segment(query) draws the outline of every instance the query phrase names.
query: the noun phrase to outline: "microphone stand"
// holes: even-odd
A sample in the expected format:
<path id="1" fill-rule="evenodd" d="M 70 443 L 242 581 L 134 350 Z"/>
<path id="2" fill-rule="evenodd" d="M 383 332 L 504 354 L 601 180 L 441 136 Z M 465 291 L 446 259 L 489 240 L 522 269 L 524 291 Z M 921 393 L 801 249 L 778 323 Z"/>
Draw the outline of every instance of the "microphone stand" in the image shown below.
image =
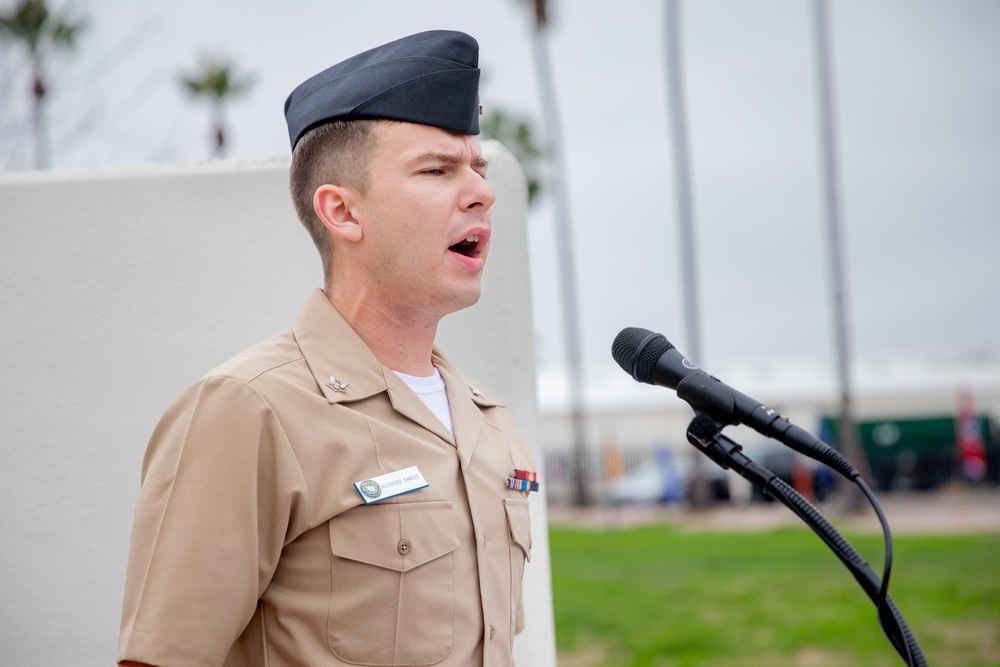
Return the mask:
<path id="1" fill-rule="evenodd" d="M 887 593 L 891 563 L 891 538 L 886 520 L 872 492 L 859 476 L 855 479 L 875 509 L 881 522 L 886 540 L 886 570 L 881 581 L 868 564 L 854 548 L 825 518 L 821 513 L 793 488 L 768 469 L 758 464 L 743 453 L 741 445 L 720 433 L 724 426 L 704 412 L 697 411 L 687 430 L 688 441 L 723 469 L 732 469 L 760 490 L 785 505 L 811 528 L 845 565 L 877 608 L 879 622 L 889 641 L 908 667 L 926 667 L 927 663 L 915 637 L 892 599 Z"/>

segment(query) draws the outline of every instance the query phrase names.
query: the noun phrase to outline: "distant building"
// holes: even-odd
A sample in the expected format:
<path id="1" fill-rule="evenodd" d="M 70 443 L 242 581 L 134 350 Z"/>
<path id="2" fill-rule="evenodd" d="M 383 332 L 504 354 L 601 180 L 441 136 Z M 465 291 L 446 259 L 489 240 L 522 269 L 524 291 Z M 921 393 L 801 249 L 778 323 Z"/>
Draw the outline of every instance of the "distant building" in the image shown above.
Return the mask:
<path id="1" fill-rule="evenodd" d="M 990 432 L 1000 426 L 1000 357 L 950 359 L 943 357 L 874 359 L 859 363 L 854 370 L 854 414 L 869 442 L 878 434 L 884 439 L 876 456 L 876 483 L 882 487 L 931 486 L 956 477 L 956 470 L 946 464 L 957 463 L 954 436 L 946 445 L 954 451 L 914 463 L 913 457 L 941 447 L 927 442 L 885 441 L 891 431 L 915 439 L 920 432 L 940 443 L 943 433 L 951 434 L 963 395 L 972 396 L 977 423 L 983 429 L 989 455 L 986 482 L 1000 481 L 999 434 Z M 638 383 L 611 362 L 589 373 L 586 384 L 585 423 L 590 454 L 587 464 L 596 499 L 606 500 L 607 490 L 621 474 L 639 470 L 640 478 L 650 466 L 669 467 L 663 477 L 688 475 L 697 453 L 686 441 L 686 429 L 693 415 L 692 409 L 669 389 Z M 731 386 L 781 412 L 793 422 L 827 441 L 834 437 L 825 418 L 837 414 L 837 392 L 833 365 L 810 361 L 787 361 L 779 363 L 733 365 L 712 369 L 712 373 Z M 542 446 L 547 456 L 550 501 L 569 500 L 569 491 L 561 488 L 561 480 L 570 475 L 571 430 L 565 376 L 557 369 L 540 369 L 537 380 Z M 745 427 L 728 427 L 724 432 L 743 445 L 754 460 L 783 448 Z M 743 481 L 731 474 L 734 495 L 749 497 L 749 491 L 740 487 Z M 703 470 L 717 478 L 722 472 L 706 458 Z M 910 483 L 900 476 L 908 470 L 914 473 Z M 934 469 L 920 472 L 917 464 Z"/>

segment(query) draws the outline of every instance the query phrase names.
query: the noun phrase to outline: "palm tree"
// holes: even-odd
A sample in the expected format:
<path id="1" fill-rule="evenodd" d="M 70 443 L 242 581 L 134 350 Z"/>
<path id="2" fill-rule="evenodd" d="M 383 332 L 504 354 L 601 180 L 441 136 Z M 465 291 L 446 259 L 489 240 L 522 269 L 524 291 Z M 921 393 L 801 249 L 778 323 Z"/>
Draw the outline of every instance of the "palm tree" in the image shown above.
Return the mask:
<path id="1" fill-rule="evenodd" d="M 181 77 L 181 82 L 185 90 L 194 98 L 208 99 L 211 107 L 213 134 L 213 144 L 212 153 L 214 157 L 222 157 L 225 153 L 227 133 L 225 119 L 225 107 L 229 101 L 249 91 L 253 83 L 252 76 L 237 76 L 231 63 L 227 60 L 212 56 L 202 56 L 198 71 Z"/>
<path id="2" fill-rule="evenodd" d="M 23 43 L 28 52 L 31 82 L 31 120 L 34 151 L 34 166 L 39 169 L 47 166 L 47 154 L 44 130 L 43 105 L 49 87 L 48 78 L 44 70 L 45 61 L 50 52 L 61 49 L 70 51 L 76 44 L 76 39 L 86 23 L 81 19 L 68 17 L 65 13 L 53 13 L 45 0 L 21 0 L 5 12 L 0 13 L 0 36 L 15 42 Z"/>
<path id="3" fill-rule="evenodd" d="M 563 327 L 566 341 L 567 369 L 570 393 L 570 409 L 573 440 L 575 503 L 579 505 L 589 504 L 591 500 L 586 478 L 586 458 L 588 453 L 583 410 L 583 363 L 581 350 L 577 292 L 568 189 L 563 152 L 562 131 L 549 52 L 548 33 L 550 22 L 548 0 L 525 0 L 533 14 L 532 42 L 536 80 L 540 95 L 550 166 L 550 186 L 554 199 L 553 209 L 557 234 L 561 241 L 557 246 L 557 257 L 563 294 L 562 301 Z"/>
<path id="4" fill-rule="evenodd" d="M 542 189 L 541 179 L 538 173 L 540 160 L 546 155 L 545 150 L 536 143 L 534 130 L 530 121 L 515 114 L 497 108 L 484 115 L 480 123 L 482 136 L 499 141 L 512 151 L 525 172 L 527 181 L 529 205 L 536 200 Z"/>
<path id="5" fill-rule="evenodd" d="M 672 141 L 679 236 L 681 279 L 687 351 L 690 359 L 700 364 L 703 360 L 701 344 L 702 340 L 698 302 L 698 274 L 696 264 L 695 221 L 693 202 L 693 189 L 689 156 L 685 89 L 683 73 L 681 15 L 680 0 L 667 0 L 665 7 L 665 65 L 670 127 Z M 701 508 L 709 503 L 711 490 L 705 473 L 705 459 L 696 455 L 687 500 L 692 508 Z"/>
<path id="6" fill-rule="evenodd" d="M 817 108 L 819 115 L 823 184 L 825 204 L 824 211 L 828 238 L 835 349 L 839 395 L 839 412 L 837 420 L 837 439 L 840 450 L 866 479 L 871 479 L 869 462 L 861 444 L 853 412 L 850 335 L 847 301 L 847 281 L 845 271 L 843 231 L 840 191 L 840 173 L 837 136 L 837 123 L 829 10 L 827 0 L 814 0 L 812 13 L 815 40 L 819 102 Z M 864 507 L 864 497 L 854 485 L 841 485 L 840 500 L 843 510 L 858 512 Z"/>

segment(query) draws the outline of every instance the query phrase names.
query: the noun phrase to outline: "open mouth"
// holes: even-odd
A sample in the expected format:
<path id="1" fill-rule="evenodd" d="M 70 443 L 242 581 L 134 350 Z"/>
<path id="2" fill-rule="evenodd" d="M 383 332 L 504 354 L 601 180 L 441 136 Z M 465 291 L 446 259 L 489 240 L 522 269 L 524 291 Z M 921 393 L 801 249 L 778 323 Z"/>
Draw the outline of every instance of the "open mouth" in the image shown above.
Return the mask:
<path id="1" fill-rule="evenodd" d="M 467 257 L 471 257 L 478 256 L 478 248 L 480 238 L 478 234 L 473 234 L 449 248 L 449 250 Z"/>

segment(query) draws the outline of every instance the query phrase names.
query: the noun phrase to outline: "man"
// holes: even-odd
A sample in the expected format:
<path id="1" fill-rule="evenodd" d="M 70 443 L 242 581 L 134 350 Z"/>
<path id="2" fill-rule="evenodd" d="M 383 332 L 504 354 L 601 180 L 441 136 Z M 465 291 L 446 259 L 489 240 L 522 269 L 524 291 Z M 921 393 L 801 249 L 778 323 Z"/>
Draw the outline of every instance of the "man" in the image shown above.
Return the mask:
<path id="1" fill-rule="evenodd" d="M 307 80 L 289 96 L 285 109 L 292 146 L 291 189 L 298 214 L 316 242 L 324 264 L 325 288 L 312 293 L 291 329 L 248 349 L 185 391 L 165 413 L 147 448 L 131 543 L 118 660 L 124 665 L 186 666 L 510 665 L 513 636 L 522 627 L 521 578 L 530 550 L 527 492 L 534 479 L 532 459 L 502 404 L 477 383 L 460 375 L 433 345 L 440 318 L 477 302 L 489 244 L 494 197 L 478 142 L 478 44 L 464 33 L 436 31 L 410 36 L 353 57 Z"/>

